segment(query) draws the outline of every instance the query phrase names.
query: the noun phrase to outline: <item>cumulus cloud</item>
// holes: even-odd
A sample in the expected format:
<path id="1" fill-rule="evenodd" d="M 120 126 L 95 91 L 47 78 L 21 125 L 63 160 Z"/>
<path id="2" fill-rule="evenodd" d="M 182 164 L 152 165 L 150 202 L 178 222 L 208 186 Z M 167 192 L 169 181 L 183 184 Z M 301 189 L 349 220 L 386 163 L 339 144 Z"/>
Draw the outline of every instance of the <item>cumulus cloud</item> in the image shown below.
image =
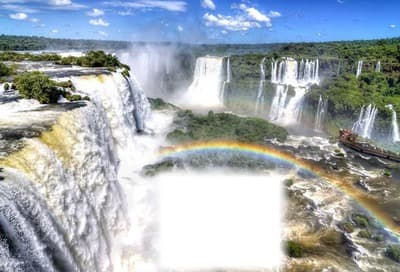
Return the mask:
<path id="1" fill-rule="evenodd" d="M 34 23 L 38 23 L 41 21 L 37 18 L 31 18 L 30 21 Z"/>
<path id="2" fill-rule="evenodd" d="M 177 29 L 180 33 L 181 32 L 184 30 L 182 26 L 180 25 L 178 25 Z"/>
<path id="3" fill-rule="evenodd" d="M 201 6 L 204 8 L 208 8 L 212 10 L 215 10 L 216 7 L 212 0 L 202 0 L 201 2 Z"/>
<path id="4" fill-rule="evenodd" d="M 222 28 L 226 31 L 245 31 L 249 30 L 253 28 L 260 28 L 264 26 L 269 28 L 272 26 L 271 19 L 272 18 L 280 17 L 282 15 L 277 11 L 271 11 L 267 14 L 253 7 L 250 7 L 243 3 L 239 4 L 240 5 L 234 4 L 231 7 L 232 9 L 239 10 L 239 13 L 235 13 L 235 15 L 226 15 L 218 14 L 216 15 L 209 13 L 204 14 L 203 19 L 206 26 L 214 26 Z"/>
<path id="5" fill-rule="evenodd" d="M 394 24 L 389 25 L 390 28 L 396 28 L 396 25 Z"/>
<path id="6" fill-rule="evenodd" d="M 146 10 L 155 8 L 160 9 L 162 9 L 170 11 L 182 12 L 186 11 L 186 7 L 187 3 L 185 1 L 177 0 L 171 1 L 173 0 L 139 0 L 135 1 L 130 1 L 126 2 L 120 1 L 112 1 L 104 2 L 104 5 L 114 7 L 120 7 Z"/>
<path id="7" fill-rule="evenodd" d="M 52 32 L 51 33 L 55 34 L 59 33 L 59 30 L 58 29 L 54 29 L 50 31 Z"/>
<path id="8" fill-rule="evenodd" d="M 203 19 L 205 22 L 206 26 L 214 26 L 221 27 L 227 30 L 232 31 L 244 31 L 248 30 L 252 28 L 259 28 L 262 26 L 257 22 L 247 20 L 243 17 L 239 16 L 234 17 L 230 16 L 226 16 L 219 14 L 215 15 L 207 13 L 203 15 Z"/>
<path id="9" fill-rule="evenodd" d="M 240 4 L 239 7 L 240 9 L 246 13 L 247 13 L 248 18 L 258 22 L 262 22 L 266 23 L 267 26 L 271 26 L 271 20 L 269 17 L 253 7 L 248 7 L 244 4 Z"/>
<path id="10" fill-rule="evenodd" d="M 94 17 L 96 17 L 104 15 L 104 11 L 96 8 L 91 9 L 93 10 L 87 12 L 86 14 L 89 16 Z"/>
<path id="11" fill-rule="evenodd" d="M 93 19 L 89 20 L 89 24 L 96 26 L 100 26 L 107 27 L 109 26 L 109 22 L 106 21 L 101 18 L 97 18 L 99 19 Z"/>
<path id="12" fill-rule="evenodd" d="M 24 20 L 28 19 L 28 15 L 26 13 L 18 12 L 20 13 L 11 14 L 8 16 L 12 19 L 17 20 Z"/>
<path id="13" fill-rule="evenodd" d="M 49 9 L 64 10 L 79 10 L 85 8 L 86 8 L 86 6 L 81 4 L 75 3 L 73 1 L 69 0 L 48 0 L 50 1 L 46 1 L 49 6 L 48 7 Z M 41 2 L 43 2 L 40 0 L 36 0 Z"/>

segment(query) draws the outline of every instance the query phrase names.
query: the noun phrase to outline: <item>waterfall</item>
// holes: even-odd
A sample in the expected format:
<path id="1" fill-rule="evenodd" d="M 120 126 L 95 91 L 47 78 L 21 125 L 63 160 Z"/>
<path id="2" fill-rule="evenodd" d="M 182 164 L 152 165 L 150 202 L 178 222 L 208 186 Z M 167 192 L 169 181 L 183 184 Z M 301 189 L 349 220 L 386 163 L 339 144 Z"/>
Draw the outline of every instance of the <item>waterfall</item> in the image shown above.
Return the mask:
<path id="1" fill-rule="evenodd" d="M 270 111 L 270 118 L 273 120 L 278 120 L 284 117 L 284 111 L 286 103 L 288 89 L 289 87 L 288 85 L 284 85 L 280 84 L 276 86 L 276 93 L 273 99 Z"/>
<path id="2" fill-rule="evenodd" d="M 360 75 L 361 75 L 363 66 L 363 61 L 361 60 L 359 61 L 358 62 L 356 74 L 357 79 Z"/>
<path id="3" fill-rule="evenodd" d="M 376 63 L 375 72 L 379 72 L 377 73 L 381 72 L 381 61 L 379 61 Z"/>
<path id="4" fill-rule="evenodd" d="M 226 61 L 226 70 L 225 79 L 223 83 L 222 90 L 221 89 L 220 102 L 221 100 L 223 105 L 224 104 L 225 100 L 226 91 L 229 86 L 229 84 L 231 81 L 231 73 L 230 58 L 228 57 Z"/>
<path id="5" fill-rule="evenodd" d="M 154 97 L 160 97 L 169 95 L 168 90 L 166 90 L 165 81 L 166 75 L 177 73 L 178 67 L 176 61 L 178 52 L 176 47 L 172 45 L 158 44 L 151 44 L 148 43 L 144 44 L 132 44 L 131 50 L 124 50 L 116 53 L 121 62 L 127 64 L 132 68 L 136 78 L 142 88 L 145 89 L 148 95 Z"/>
<path id="6" fill-rule="evenodd" d="M 271 82 L 275 84 L 275 95 L 272 101 L 269 117 L 272 120 L 287 124 L 294 124 L 300 122 L 301 118 L 304 96 L 312 84 L 319 84 L 319 60 L 301 60 L 300 63 L 291 58 L 287 58 L 280 61 L 273 61 L 271 64 Z M 293 88 L 294 92 L 294 96 L 290 97 L 287 96 L 289 88 Z"/>
<path id="7" fill-rule="evenodd" d="M 320 94 L 315 120 L 314 129 L 314 130 L 318 131 L 322 131 L 323 129 L 323 122 L 325 118 L 327 111 L 327 100 L 324 100 Z"/>
<path id="8" fill-rule="evenodd" d="M 265 96 L 264 92 L 265 80 L 265 58 L 263 58 L 260 64 L 260 78 L 258 90 L 256 99 L 255 110 L 255 114 L 262 114 L 264 110 L 264 104 Z"/>
<path id="9" fill-rule="evenodd" d="M 223 91 L 223 83 L 222 79 L 223 75 L 223 57 L 215 57 L 207 56 L 197 58 L 195 67 L 194 76 L 192 83 L 186 92 L 182 97 L 179 104 L 182 104 L 188 106 L 213 107 L 219 107 L 223 106 L 223 102 L 221 99 L 221 94 Z"/>
<path id="10" fill-rule="evenodd" d="M 147 98 L 137 84 L 134 78 L 128 79 L 117 73 L 103 75 L 94 75 L 69 77 L 79 93 L 89 95 L 92 100 L 72 110 L 57 113 L 51 129 L 42 133 L 38 138 L 22 139 L 23 143 L 20 149 L 5 157 L 0 157 L 0 164 L 4 169 L 5 180 L 0 184 L 0 271 L 7 271 L 132 271 L 137 269 L 125 267 L 127 262 L 131 263 L 136 250 L 141 251 L 144 241 L 134 237 L 144 237 L 139 233 L 144 231 L 143 220 L 151 217 L 136 203 L 134 212 L 127 212 L 128 204 L 135 195 L 120 188 L 130 186 L 139 180 L 137 172 L 156 156 L 158 146 L 153 135 L 137 135 L 137 130 L 146 130 L 154 127 Z M 173 119 L 160 119 L 157 127 L 168 126 Z M 28 122 L 42 122 L 40 115 L 32 114 Z M 135 221 L 127 220 L 134 214 L 140 217 Z M 0 108 L 8 106 L 1 104 Z M 128 236 L 131 231 L 135 233 Z"/>
<path id="11" fill-rule="evenodd" d="M 361 137 L 366 138 L 371 138 L 372 133 L 376 116 L 378 111 L 376 107 L 374 105 L 370 104 L 367 107 L 363 106 L 360 111 L 360 114 L 358 119 L 354 124 L 352 128 L 353 131 L 361 136 Z"/>
<path id="12" fill-rule="evenodd" d="M 400 135 L 398 123 L 397 118 L 397 114 L 395 110 L 394 109 L 393 105 L 390 105 L 390 104 L 385 107 L 389 108 L 392 112 L 392 140 L 394 143 L 399 142 L 400 142 Z"/>

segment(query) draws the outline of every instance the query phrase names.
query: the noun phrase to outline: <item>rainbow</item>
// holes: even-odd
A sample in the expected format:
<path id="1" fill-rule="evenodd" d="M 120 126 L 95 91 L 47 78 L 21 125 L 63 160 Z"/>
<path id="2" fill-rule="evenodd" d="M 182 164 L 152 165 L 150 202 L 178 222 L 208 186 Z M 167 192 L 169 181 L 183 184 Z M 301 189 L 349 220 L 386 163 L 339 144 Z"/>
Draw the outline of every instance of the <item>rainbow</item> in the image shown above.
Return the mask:
<path id="1" fill-rule="evenodd" d="M 265 146 L 232 141 L 202 141 L 200 142 L 188 143 L 162 149 L 159 155 L 164 158 L 169 157 L 220 151 L 235 151 L 243 154 L 290 165 L 299 169 L 304 170 L 317 177 L 328 182 L 363 208 L 373 217 L 377 219 L 383 227 L 389 230 L 399 238 L 400 236 L 400 225 L 382 208 L 377 200 L 354 187 L 351 181 L 327 172 L 311 162 L 303 159 L 297 158 L 292 154 Z"/>

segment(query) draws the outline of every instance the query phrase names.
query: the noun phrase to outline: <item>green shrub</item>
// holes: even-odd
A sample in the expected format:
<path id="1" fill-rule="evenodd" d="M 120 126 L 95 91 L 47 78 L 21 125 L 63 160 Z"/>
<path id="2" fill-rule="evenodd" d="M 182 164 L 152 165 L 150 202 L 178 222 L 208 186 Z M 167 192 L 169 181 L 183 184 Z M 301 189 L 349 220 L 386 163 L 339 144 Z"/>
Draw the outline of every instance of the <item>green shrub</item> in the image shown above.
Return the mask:
<path id="1" fill-rule="evenodd" d="M 6 65 L 2 63 L 0 63 L 0 77 L 5 76 L 7 76 L 11 75 L 12 71 L 12 69 Z"/>
<path id="2" fill-rule="evenodd" d="M 58 97 L 59 99 L 60 92 L 56 86 L 56 82 L 50 79 L 46 74 L 36 71 L 32 72 L 26 72 L 17 76 L 15 79 L 15 85 L 18 90 L 20 95 L 24 98 L 31 99 L 37 99 L 40 103 L 45 104 L 57 103 Z"/>
<path id="3" fill-rule="evenodd" d="M 400 263 L 400 246 L 398 245 L 391 245 L 387 247 L 386 251 L 386 255 L 393 260 Z"/>
<path id="4" fill-rule="evenodd" d="M 5 83 L 4 86 L 4 90 L 7 91 L 10 89 L 10 85 L 7 83 Z"/>
<path id="5" fill-rule="evenodd" d="M 287 187 L 291 187 L 293 184 L 293 179 L 286 179 L 284 182 L 285 186 Z"/>
<path id="6" fill-rule="evenodd" d="M 341 229 L 347 233 L 351 233 L 354 232 L 354 225 L 350 222 L 346 222 L 341 225 Z"/>
<path id="7" fill-rule="evenodd" d="M 358 237 L 369 239 L 372 237 L 371 233 L 367 230 L 362 230 L 358 233 Z"/>
<path id="8" fill-rule="evenodd" d="M 294 241 L 286 241 L 285 244 L 285 252 L 287 256 L 294 258 L 301 258 L 303 255 L 304 251 L 301 245 L 298 243 Z"/>
<path id="9" fill-rule="evenodd" d="M 355 214 L 357 215 L 353 215 L 352 219 L 356 226 L 360 228 L 367 228 L 369 225 L 369 221 L 368 217 L 365 216 L 360 214 Z"/>

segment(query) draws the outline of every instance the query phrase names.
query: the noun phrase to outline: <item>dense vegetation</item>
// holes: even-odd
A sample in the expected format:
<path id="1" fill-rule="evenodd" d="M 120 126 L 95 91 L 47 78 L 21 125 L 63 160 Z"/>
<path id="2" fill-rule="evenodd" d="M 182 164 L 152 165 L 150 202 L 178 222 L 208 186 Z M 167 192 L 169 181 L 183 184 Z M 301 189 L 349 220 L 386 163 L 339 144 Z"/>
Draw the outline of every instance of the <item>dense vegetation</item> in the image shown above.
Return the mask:
<path id="1" fill-rule="evenodd" d="M 389 245 L 386 251 L 386 255 L 393 260 L 400 263 L 400 246 L 398 245 Z"/>
<path id="2" fill-rule="evenodd" d="M 309 96 L 315 106 L 318 102 L 319 96 L 321 94 L 324 98 L 328 98 L 328 112 L 333 116 L 342 115 L 346 115 L 350 117 L 355 113 L 359 111 L 362 106 L 372 103 L 378 107 L 380 114 L 384 114 L 384 117 L 389 117 L 391 113 L 385 106 L 389 104 L 396 105 L 400 105 L 400 75 L 379 73 L 364 73 L 358 78 L 352 74 L 345 74 L 341 76 L 327 79 L 318 87 L 314 87 Z"/>
<path id="3" fill-rule="evenodd" d="M 101 51 L 88 51 L 84 56 L 80 57 L 70 56 L 59 59 L 56 63 L 63 65 L 76 65 L 84 67 L 107 67 L 112 69 L 117 68 L 123 68 L 129 71 L 129 66 L 121 63 L 116 56 L 109 54 L 104 53 L 106 52 L 99 50 Z"/>
<path id="4" fill-rule="evenodd" d="M 11 51 L 34 50 L 88 50 L 101 49 L 105 50 L 114 49 L 124 49 L 128 47 L 129 43 L 120 41 L 111 41 L 89 40 L 58 39 L 53 39 L 42 37 L 16 36 L 0 35 L 0 51 Z"/>
<path id="5" fill-rule="evenodd" d="M 12 61 L 16 62 L 25 61 L 57 61 L 61 60 L 61 56 L 54 54 L 39 54 L 23 53 L 11 52 L 5 51 L 7 52 L 0 52 L 0 61 Z"/>
<path id="6" fill-rule="evenodd" d="M 288 134 L 285 129 L 258 118 L 243 117 L 239 117 L 235 115 L 226 113 L 213 113 L 211 110 L 206 116 L 193 114 L 191 111 L 180 111 L 176 120 L 175 123 L 179 127 L 167 135 L 168 139 L 174 142 L 183 142 L 205 140 L 232 140 L 241 142 L 245 142 L 261 144 L 265 143 L 265 139 L 269 139 L 276 138 L 281 141 L 285 140 Z"/>
<path id="7" fill-rule="evenodd" d="M 46 75 L 42 73 L 36 71 L 34 72 L 25 73 L 18 75 L 15 79 L 15 85 L 18 90 L 20 95 L 24 98 L 31 99 L 35 99 L 44 104 L 57 103 L 60 93 L 56 86 L 56 83 L 53 81 Z"/>
<path id="8" fill-rule="evenodd" d="M 16 89 L 18 90 L 20 96 L 27 99 L 34 99 L 38 100 L 41 104 L 51 104 L 56 103 L 61 95 L 70 101 L 75 101 L 82 100 L 82 97 L 79 95 L 73 95 L 65 89 L 74 90 L 71 81 L 58 83 L 50 79 L 46 74 L 36 71 L 33 72 L 29 72 L 23 73 L 17 76 L 14 81 Z M 83 99 L 88 100 L 88 97 L 84 97 Z"/>
<path id="9" fill-rule="evenodd" d="M 0 77 L 2 77 L 11 75 L 12 71 L 12 69 L 8 66 L 2 63 L 0 63 Z"/>

